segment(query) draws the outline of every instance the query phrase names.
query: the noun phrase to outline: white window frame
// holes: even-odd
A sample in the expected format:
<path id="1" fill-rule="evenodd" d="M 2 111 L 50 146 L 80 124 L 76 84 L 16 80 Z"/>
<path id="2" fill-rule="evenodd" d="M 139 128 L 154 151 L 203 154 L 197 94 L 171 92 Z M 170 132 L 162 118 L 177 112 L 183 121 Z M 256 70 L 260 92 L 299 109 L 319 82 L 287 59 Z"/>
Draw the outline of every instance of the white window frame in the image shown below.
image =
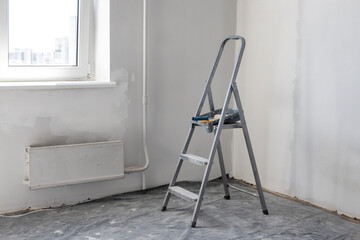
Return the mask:
<path id="1" fill-rule="evenodd" d="M 9 34 L 8 23 L 8 7 L 9 0 L 0 0 L 0 81 L 61 81 L 68 80 L 72 81 L 77 80 L 89 80 L 90 69 L 89 64 L 89 41 L 90 36 L 89 31 L 90 15 L 90 6 L 93 1 L 85 0 L 79 0 L 78 49 L 78 62 L 77 66 L 12 66 L 8 66 L 8 32 Z"/>

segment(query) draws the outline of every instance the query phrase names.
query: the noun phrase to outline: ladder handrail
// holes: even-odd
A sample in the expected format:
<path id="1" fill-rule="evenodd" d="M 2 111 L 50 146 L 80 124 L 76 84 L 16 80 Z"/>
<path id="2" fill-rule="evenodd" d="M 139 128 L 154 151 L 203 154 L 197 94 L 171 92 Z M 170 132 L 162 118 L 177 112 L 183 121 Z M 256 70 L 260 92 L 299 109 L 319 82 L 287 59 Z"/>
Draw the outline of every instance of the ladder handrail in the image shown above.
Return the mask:
<path id="1" fill-rule="evenodd" d="M 244 38 L 239 35 L 235 35 L 233 36 L 229 36 L 224 40 L 222 42 L 219 49 L 217 56 L 213 65 L 212 70 L 208 79 L 206 82 L 206 86 L 204 90 L 200 101 L 198 105 L 197 112 L 196 110 L 195 116 L 199 116 L 201 112 L 203 105 L 205 101 L 206 96 L 209 92 L 208 88 L 209 89 L 214 76 L 218 65 L 220 61 L 222 54 L 223 51 L 227 42 L 230 40 L 241 40 L 241 42 L 240 51 L 244 52 L 244 48 L 246 43 Z"/>

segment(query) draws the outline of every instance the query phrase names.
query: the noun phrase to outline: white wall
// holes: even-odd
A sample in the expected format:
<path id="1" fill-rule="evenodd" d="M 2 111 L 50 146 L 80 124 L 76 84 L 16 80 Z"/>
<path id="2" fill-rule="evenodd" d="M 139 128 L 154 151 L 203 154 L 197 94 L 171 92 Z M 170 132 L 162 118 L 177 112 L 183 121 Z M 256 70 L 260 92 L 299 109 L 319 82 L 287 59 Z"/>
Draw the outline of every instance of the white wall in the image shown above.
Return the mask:
<path id="1" fill-rule="evenodd" d="M 127 191 L 141 189 L 141 174 L 126 175 L 125 179 L 36 190 L 30 190 L 22 182 L 24 175 L 24 146 L 64 144 L 120 139 L 125 140 L 125 166 L 139 165 L 144 162 L 141 142 L 142 46 L 142 0 L 111 0 L 110 22 L 111 30 L 110 41 L 111 69 L 110 74 L 111 80 L 117 82 L 117 87 L 113 88 L 96 89 L 0 91 L 0 212 L 9 212 L 24 209 L 61 205 Z M 221 40 L 235 31 L 236 1 L 203 0 L 197 1 L 185 0 L 179 1 L 157 0 L 148 2 L 148 23 L 149 29 L 148 62 L 149 146 L 151 165 L 146 173 L 149 187 L 167 184 L 171 178 L 189 126 L 189 120 L 195 109 Z M 186 173 L 181 175 L 181 179 L 201 179 L 202 169 L 185 166 Z M 228 51 L 225 62 L 219 73 L 220 79 L 227 77 L 233 63 L 232 53 Z M 193 153 L 207 154 L 209 139 L 198 141 L 192 148 Z M 230 146 L 231 134 L 224 135 L 225 144 L 224 149 L 227 166 L 230 172 L 231 154 Z M 219 83 L 212 91 L 222 93 L 223 83 Z M 221 176 L 216 163 L 212 177 Z M 203 135 L 200 129 L 198 139 Z"/>
<path id="2" fill-rule="evenodd" d="M 268 189 L 297 197 L 323 207 L 360 218 L 360 206 L 357 201 L 360 197 L 360 133 L 358 125 L 360 118 L 360 109 L 357 105 L 360 101 L 360 71 L 358 66 L 360 31 L 358 27 L 360 20 L 358 13 L 360 3 L 354 0 L 342 1 L 294 1 L 279 0 L 273 1 L 255 0 L 238 1 L 238 33 L 248 39 L 239 84 L 242 94 L 245 112 L 263 186 Z M 237 132 L 234 136 L 235 144 L 234 151 L 234 176 L 254 183 L 241 134 Z"/>

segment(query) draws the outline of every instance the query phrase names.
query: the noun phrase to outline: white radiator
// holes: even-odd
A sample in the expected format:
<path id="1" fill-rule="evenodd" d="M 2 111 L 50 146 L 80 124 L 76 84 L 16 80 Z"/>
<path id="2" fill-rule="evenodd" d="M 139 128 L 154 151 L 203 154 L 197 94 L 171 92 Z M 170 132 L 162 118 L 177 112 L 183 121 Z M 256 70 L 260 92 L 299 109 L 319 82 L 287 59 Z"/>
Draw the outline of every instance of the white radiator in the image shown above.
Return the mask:
<path id="1" fill-rule="evenodd" d="M 27 172 L 23 183 L 29 185 L 30 189 L 34 189 L 43 188 L 98 181 L 116 179 L 124 177 L 124 141 L 108 141 L 106 142 L 99 142 L 80 144 L 63 145 L 39 147 L 25 147 Z"/>

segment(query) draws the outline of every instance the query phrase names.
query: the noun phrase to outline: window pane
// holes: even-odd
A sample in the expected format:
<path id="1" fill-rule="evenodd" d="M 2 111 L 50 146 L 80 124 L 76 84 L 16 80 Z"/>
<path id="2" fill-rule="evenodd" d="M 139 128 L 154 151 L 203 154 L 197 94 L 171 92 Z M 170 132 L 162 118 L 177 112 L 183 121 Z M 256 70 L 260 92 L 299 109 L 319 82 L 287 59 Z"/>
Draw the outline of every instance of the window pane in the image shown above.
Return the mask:
<path id="1" fill-rule="evenodd" d="M 27 65 L 58 66 L 77 66 L 78 14 L 78 0 L 9 0 L 9 66 Z"/>

